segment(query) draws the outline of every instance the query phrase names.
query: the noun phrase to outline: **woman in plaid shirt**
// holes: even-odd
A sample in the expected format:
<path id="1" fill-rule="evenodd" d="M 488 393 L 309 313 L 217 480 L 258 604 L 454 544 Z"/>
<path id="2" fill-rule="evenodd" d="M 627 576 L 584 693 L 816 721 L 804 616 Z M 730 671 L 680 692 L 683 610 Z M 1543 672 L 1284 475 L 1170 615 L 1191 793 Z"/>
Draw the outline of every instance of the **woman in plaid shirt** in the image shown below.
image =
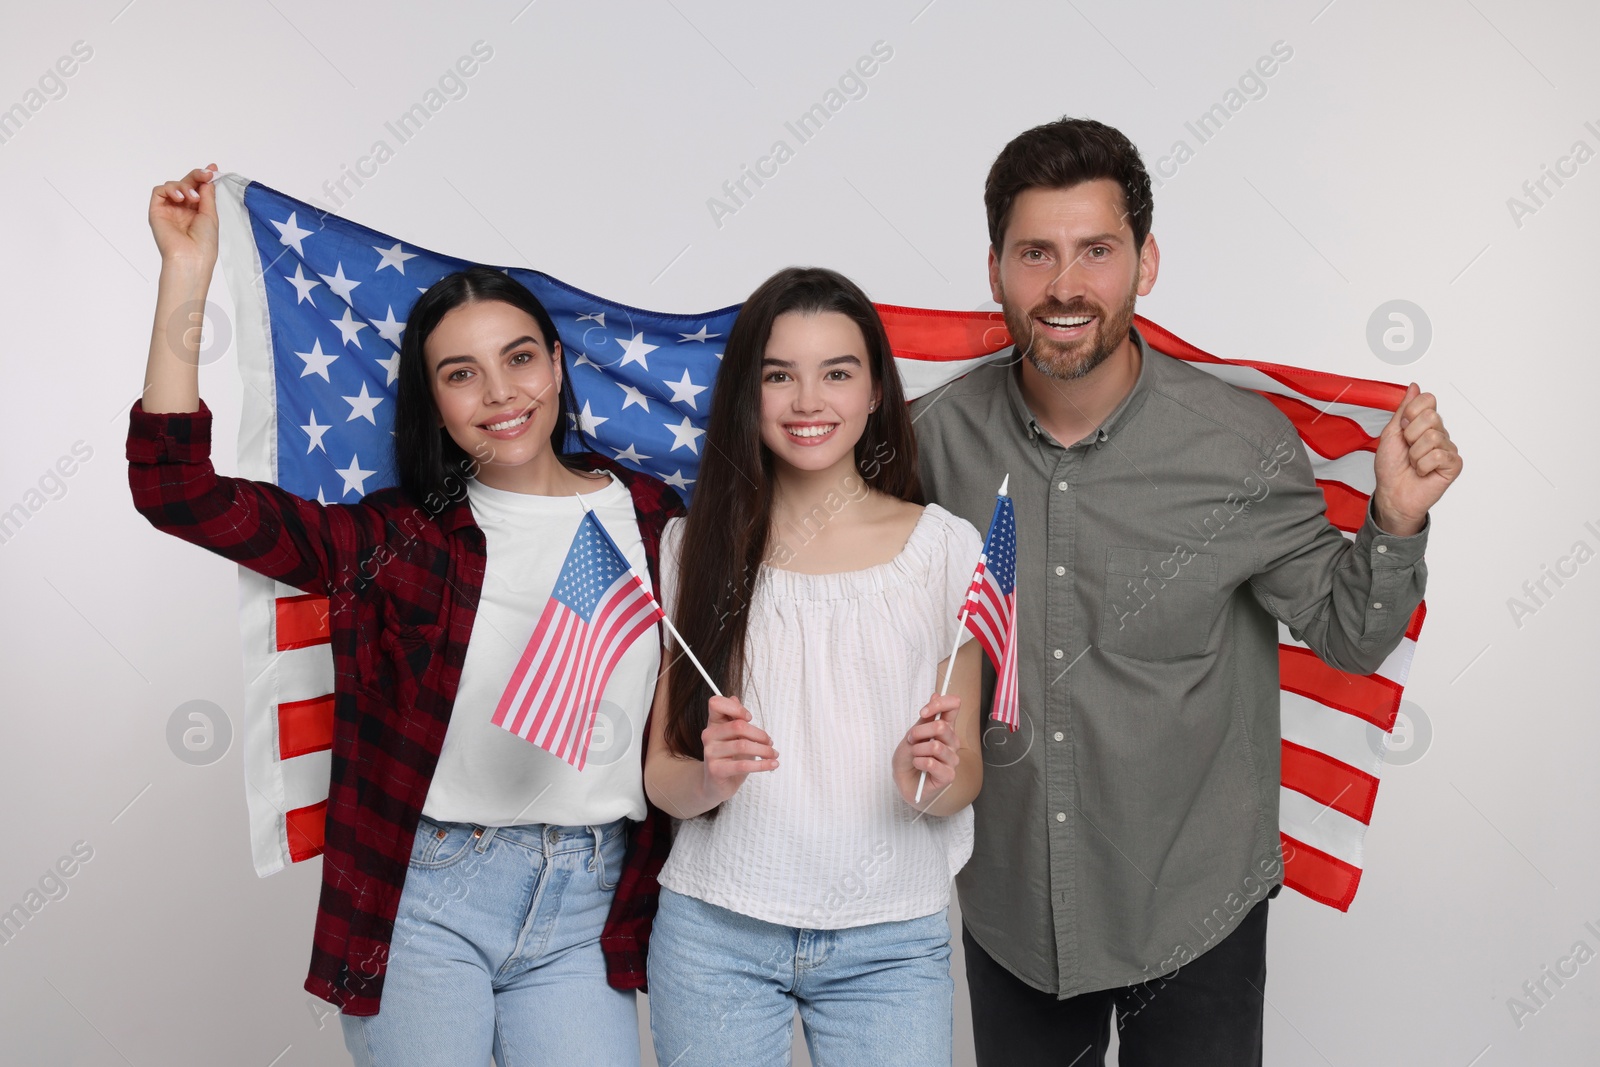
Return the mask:
<path id="1" fill-rule="evenodd" d="M 204 302 L 219 247 L 212 167 L 154 188 L 148 215 L 163 261 L 144 393 L 132 411 L 128 450 L 133 500 L 155 526 L 289 585 L 329 596 L 335 703 L 322 888 L 307 989 L 339 1006 L 347 1044 L 357 1064 L 482 1066 L 492 1054 L 499 1062 L 638 1063 L 634 990 L 644 986 L 644 954 L 669 837 L 664 816 L 644 798 L 641 769 L 648 709 L 661 661 L 658 634 L 635 641 L 617 664 L 601 704 L 617 734 L 640 739 L 618 758 L 591 759 L 583 773 L 489 721 L 550 591 L 585 506 L 595 512 L 636 567 L 642 562 L 654 585 L 660 530 L 682 507 L 670 488 L 593 454 L 562 455 L 571 402 L 555 326 L 531 292 L 501 272 L 478 267 L 445 277 L 420 298 L 408 317 L 397 384 L 394 457 L 400 483 L 350 505 L 309 502 L 270 484 L 217 476 L 209 461 L 210 413 L 198 395 L 198 331 L 164 328 Z"/>

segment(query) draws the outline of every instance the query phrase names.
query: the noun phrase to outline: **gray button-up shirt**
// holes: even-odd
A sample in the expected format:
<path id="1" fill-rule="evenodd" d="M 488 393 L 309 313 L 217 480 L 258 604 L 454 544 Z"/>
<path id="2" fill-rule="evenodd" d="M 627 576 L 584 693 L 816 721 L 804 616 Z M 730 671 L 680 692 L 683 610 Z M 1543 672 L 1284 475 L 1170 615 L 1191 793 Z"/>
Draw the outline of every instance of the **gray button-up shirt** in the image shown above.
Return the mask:
<path id="1" fill-rule="evenodd" d="M 976 806 L 976 851 L 957 879 L 964 923 L 981 946 L 1025 983 L 1061 997 L 1140 982 L 1168 973 L 1212 947 L 1282 876 L 1279 843 L 1279 619 L 1331 666 L 1370 674 L 1398 644 L 1424 590 L 1426 531 L 1404 538 L 1381 534 L 1370 517 L 1352 542 L 1328 522 L 1305 447 L 1287 418 L 1264 399 L 1146 347 L 1135 330 L 1143 362 L 1134 389 L 1097 431 L 1065 447 L 1036 423 L 1019 390 L 1013 349 L 914 405 L 922 476 L 930 498 L 985 530 L 1001 480 L 1009 474 L 1017 521 L 1020 731 L 985 723 L 985 779 Z M 985 715 L 993 692 L 993 671 L 985 665 Z"/>

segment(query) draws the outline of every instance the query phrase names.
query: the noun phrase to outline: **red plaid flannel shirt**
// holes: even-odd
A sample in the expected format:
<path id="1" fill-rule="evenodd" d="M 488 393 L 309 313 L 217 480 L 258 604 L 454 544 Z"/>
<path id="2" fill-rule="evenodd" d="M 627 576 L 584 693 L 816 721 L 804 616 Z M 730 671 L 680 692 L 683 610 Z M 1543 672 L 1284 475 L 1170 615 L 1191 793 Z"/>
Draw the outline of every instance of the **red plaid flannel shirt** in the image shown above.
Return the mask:
<path id="1" fill-rule="evenodd" d="M 432 518 L 398 489 L 377 490 L 355 505 L 319 505 L 266 483 L 217 476 L 209 462 L 211 415 L 203 403 L 195 413 L 151 414 L 134 404 L 127 447 L 134 505 L 154 526 L 288 585 L 330 597 L 335 707 L 321 892 L 307 990 L 355 1016 L 378 1013 L 392 931 L 416 830 L 451 714 L 486 568 L 485 539 L 462 492 Z M 625 863 L 601 938 L 610 984 L 619 989 L 644 989 L 646 950 L 659 892 L 657 877 L 671 844 L 669 818 L 652 805 L 645 821 L 632 825 Z M 683 507 L 671 488 L 597 455 L 584 455 L 584 464 L 614 472 L 631 491 L 652 582 L 658 584 L 658 549 L 662 526 Z"/>

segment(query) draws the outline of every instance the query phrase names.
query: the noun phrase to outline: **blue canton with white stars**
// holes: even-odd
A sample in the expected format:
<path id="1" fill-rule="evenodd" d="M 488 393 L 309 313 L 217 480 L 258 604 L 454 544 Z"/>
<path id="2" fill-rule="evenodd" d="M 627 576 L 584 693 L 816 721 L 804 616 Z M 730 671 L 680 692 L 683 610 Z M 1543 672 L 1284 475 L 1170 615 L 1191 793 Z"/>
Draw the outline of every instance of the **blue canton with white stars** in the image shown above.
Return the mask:
<path id="1" fill-rule="evenodd" d="M 1004 596 L 1012 595 L 1015 587 L 1016 553 L 1016 529 L 1013 499 L 1009 496 L 999 496 L 997 500 L 984 548 L 987 569 Z"/>
<path id="2" fill-rule="evenodd" d="M 629 567 L 592 512 L 586 512 L 578 527 L 551 595 L 582 617 L 585 623 L 590 623 L 603 595 L 623 575 L 629 573 Z"/>

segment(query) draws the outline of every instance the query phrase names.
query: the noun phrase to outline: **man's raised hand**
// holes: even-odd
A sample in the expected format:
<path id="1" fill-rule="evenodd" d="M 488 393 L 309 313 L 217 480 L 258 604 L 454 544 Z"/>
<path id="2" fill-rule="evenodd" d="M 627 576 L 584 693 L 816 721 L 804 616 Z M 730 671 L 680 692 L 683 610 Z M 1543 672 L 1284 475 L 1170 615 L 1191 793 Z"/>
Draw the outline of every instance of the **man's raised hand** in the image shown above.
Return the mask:
<path id="1" fill-rule="evenodd" d="M 1376 482 L 1373 498 L 1374 518 L 1382 531 L 1393 536 L 1412 536 L 1421 530 L 1428 511 L 1463 470 L 1462 457 L 1448 434 L 1436 407 L 1436 397 L 1412 383 L 1390 420 L 1380 434 L 1374 462 Z"/>

